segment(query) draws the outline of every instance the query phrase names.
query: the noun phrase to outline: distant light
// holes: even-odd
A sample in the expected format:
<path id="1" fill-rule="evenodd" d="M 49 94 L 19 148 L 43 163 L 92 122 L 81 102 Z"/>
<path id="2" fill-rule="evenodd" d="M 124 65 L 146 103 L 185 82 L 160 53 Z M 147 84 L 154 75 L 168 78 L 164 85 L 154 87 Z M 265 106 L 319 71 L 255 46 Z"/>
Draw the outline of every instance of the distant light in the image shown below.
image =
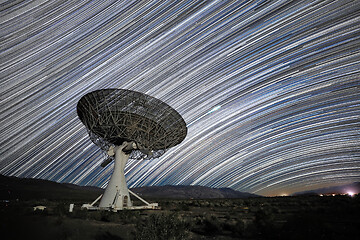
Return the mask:
<path id="1" fill-rule="evenodd" d="M 350 191 L 346 193 L 348 194 L 348 195 L 352 197 L 356 194 L 355 193 Z"/>

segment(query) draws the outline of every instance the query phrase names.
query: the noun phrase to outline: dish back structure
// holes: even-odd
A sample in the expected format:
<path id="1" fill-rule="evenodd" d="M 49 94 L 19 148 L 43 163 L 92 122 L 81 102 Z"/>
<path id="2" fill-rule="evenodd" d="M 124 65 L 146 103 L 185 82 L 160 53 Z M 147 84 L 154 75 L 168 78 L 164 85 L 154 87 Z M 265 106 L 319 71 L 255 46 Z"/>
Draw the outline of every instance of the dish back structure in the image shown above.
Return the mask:
<path id="1" fill-rule="evenodd" d="M 119 146 L 125 141 L 129 142 L 134 141 L 137 145 L 138 149 L 145 154 L 159 151 L 163 151 L 180 143 L 186 137 L 187 131 L 186 124 L 180 114 L 167 104 L 153 97 L 139 92 L 123 89 L 101 89 L 87 94 L 80 99 L 77 106 L 77 112 L 80 119 L 89 131 L 90 138 L 93 142 L 104 150 L 108 150 L 111 145 Z"/>

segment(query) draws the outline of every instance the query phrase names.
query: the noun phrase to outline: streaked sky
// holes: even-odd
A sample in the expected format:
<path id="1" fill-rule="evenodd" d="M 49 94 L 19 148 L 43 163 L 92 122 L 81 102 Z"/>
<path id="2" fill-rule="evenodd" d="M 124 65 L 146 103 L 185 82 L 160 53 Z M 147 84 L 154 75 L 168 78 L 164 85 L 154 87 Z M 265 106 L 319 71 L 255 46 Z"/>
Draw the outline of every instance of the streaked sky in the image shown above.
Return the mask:
<path id="1" fill-rule="evenodd" d="M 125 170 L 129 187 L 152 185 L 201 185 L 211 187 L 229 187 L 236 190 L 265 195 L 278 195 L 328 186 L 360 181 L 360 1 L 265 1 L 34 1 L 6 1 L 0 4 L 1 47 L 0 58 L 0 174 L 22 177 L 38 178 L 84 185 L 106 186 L 113 168 L 113 163 L 102 169 L 100 165 L 106 155 L 91 142 L 84 126 L 77 117 L 76 104 L 84 94 L 102 88 L 124 88 L 146 93 L 167 103 L 182 115 L 188 127 L 188 135 L 181 144 L 168 150 L 162 157 L 149 161 L 129 160 Z"/>

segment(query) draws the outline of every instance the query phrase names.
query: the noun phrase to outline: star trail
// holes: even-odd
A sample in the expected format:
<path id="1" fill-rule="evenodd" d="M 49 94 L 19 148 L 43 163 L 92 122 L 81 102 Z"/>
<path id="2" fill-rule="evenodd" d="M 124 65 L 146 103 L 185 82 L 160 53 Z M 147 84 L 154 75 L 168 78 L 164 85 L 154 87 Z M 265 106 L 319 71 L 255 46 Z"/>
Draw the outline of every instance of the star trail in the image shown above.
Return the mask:
<path id="1" fill-rule="evenodd" d="M 265 195 L 276 195 L 360 181 L 360 1 L 338 1 L 190 1 L 37 1 L 6 1 L 1 3 L 0 96 L 0 174 L 21 177 L 38 178 L 83 185 L 106 186 L 113 168 L 113 163 L 102 169 L 99 164 L 107 157 L 104 152 L 91 142 L 86 130 L 76 114 L 77 101 L 86 93 L 103 88 L 121 88 L 142 92 L 167 103 L 182 115 L 188 127 L 188 135 L 181 144 L 170 149 L 162 157 L 152 160 L 129 160 L 125 172 L 129 187 L 157 185 L 201 185 L 211 187 L 229 187 L 236 190 Z"/>

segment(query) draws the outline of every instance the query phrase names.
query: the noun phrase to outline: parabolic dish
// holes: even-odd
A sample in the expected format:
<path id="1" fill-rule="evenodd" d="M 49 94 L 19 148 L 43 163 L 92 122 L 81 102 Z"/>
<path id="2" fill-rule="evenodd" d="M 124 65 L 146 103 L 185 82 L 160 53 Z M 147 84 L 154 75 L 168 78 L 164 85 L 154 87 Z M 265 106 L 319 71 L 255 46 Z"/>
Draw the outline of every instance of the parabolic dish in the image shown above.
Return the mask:
<path id="1" fill-rule="evenodd" d="M 83 96 L 79 101 L 77 105 L 77 112 L 80 119 L 88 130 L 91 138 L 93 142 L 103 148 L 103 144 L 121 145 L 125 141 L 134 141 L 140 150 L 147 151 L 151 151 L 165 150 L 182 142 L 187 134 L 187 128 L 185 122 L 179 113 L 167 104 L 153 97 L 139 92 L 123 89 L 101 89 L 89 93 Z"/>

